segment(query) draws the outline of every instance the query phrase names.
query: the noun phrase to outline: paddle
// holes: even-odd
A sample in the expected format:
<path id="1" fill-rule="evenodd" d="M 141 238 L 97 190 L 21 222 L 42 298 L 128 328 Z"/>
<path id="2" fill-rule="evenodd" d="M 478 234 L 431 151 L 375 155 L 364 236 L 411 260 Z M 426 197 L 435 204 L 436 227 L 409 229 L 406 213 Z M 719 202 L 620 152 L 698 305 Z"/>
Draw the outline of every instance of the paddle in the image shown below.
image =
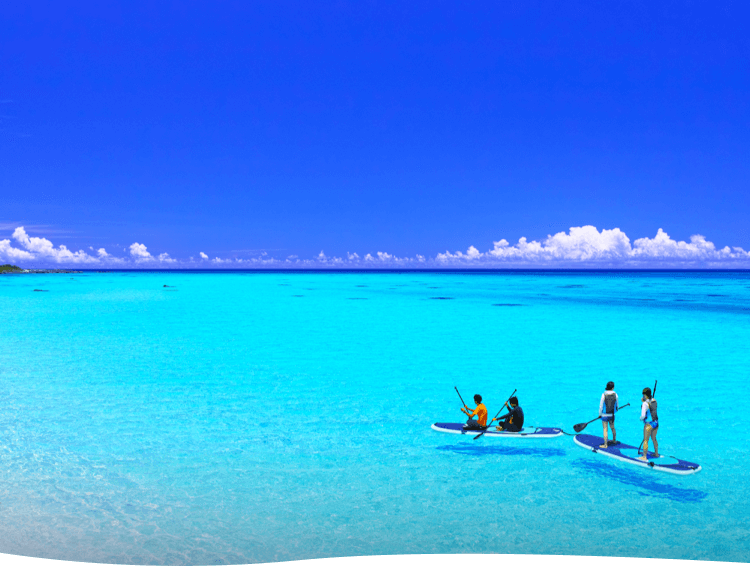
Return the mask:
<path id="1" fill-rule="evenodd" d="M 583 429 L 585 429 L 588 424 L 590 424 L 595 421 L 601 419 L 601 416 L 598 417 L 586 423 L 580 423 L 573 426 L 574 430 L 576 433 L 580 433 Z M 618 411 L 630 405 L 630 403 L 627 404 L 621 407 L 619 407 Z"/>
<path id="2" fill-rule="evenodd" d="M 489 425 L 485 427 L 483 431 L 481 433 L 474 437 L 474 441 L 480 437 L 485 434 L 485 433 L 491 426 L 494 421 L 500 413 L 505 408 L 509 401 L 515 394 L 517 391 L 517 389 L 514 389 L 513 393 L 509 396 L 508 400 L 503 404 L 501 408 L 496 414 L 494 418 L 490 421 Z"/>
<path id="3" fill-rule="evenodd" d="M 463 409 L 464 407 L 468 412 L 468 407 L 464 401 L 458 390 L 456 386 L 454 386 L 454 388 L 456 391 L 463 405 Z"/>
<path id="4" fill-rule="evenodd" d="M 454 388 L 456 391 L 464 407 L 468 409 L 468 407 L 465 403 L 456 386 L 454 386 Z"/>

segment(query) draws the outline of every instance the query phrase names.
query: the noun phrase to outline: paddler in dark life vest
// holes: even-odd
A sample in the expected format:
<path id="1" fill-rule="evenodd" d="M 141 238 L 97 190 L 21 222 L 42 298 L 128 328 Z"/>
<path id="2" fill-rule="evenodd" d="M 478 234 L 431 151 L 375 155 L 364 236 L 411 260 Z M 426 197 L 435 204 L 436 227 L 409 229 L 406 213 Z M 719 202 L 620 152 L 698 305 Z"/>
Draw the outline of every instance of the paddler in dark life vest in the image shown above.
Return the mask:
<path id="1" fill-rule="evenodd" d="M 513 432 L 518 432 L 523 428 L 524 420 L 524 414 L 522 408 L 519 406 L 517 397 L 514 396 L 509 399 L 508 403 L 510 411 L 504 415 L 502 415 L 493 420 L 503 421 L 500 425 L 496 427 L 498 431 Z"/>
<path id="2" fill-rule="evenodd" d="M 460 410 L 470 417 L 469 418 L 463 428 L 468 429 L 482 429 L 486 428 L 487 420 L 487 410 L 485 406 L 482 402 L 482 396 L 477 393 L 474 397 L 475 404 L 477 405 L 473 412 L 470 412 L 467 406 L 462 407 Z M 474 417 L 478 417 L 475 420 Z"/>
<path id="3" fill-rule="evenodd" d="M 656 437 L 658 430 L 659 422 L 658 424 L 657 401 L 652 398 L 651 388 L 647 387 L 642 390 L 642 403 L 640 420 L 644 422 L 644 429 L 643 452 L 639 459 L 647 461 L 649 438 L 653 439 L 654 449 L 654 457 L 659 458 L 658 447 L 658 443 Z"/>
<path id="4" fill-rule="evenodd" d="M 616 444 L 615 414 L 619 409 L 619 399 L 617 394 L 614 390 L 614 382 L 611 381 L 607 383 L 605 391 L 602 395 L 600 402 L 599 412 L 603 426 L 603 438 L 604 442 L 599 448 L 608 448 L 608 423 L 612 430 L 612 443 Z"/>

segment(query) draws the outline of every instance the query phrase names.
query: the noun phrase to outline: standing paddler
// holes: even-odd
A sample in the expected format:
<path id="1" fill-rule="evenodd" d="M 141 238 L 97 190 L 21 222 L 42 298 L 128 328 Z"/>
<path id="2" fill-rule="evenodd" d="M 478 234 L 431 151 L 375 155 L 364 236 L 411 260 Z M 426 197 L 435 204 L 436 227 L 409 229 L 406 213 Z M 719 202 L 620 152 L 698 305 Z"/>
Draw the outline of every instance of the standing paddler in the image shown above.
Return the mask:
<path id="1" fill-rule="evenodd" d="M 614 382 L 608 382 L 600 400 L 599 412 L 603 427 L 603 443 L 600 448 L 608 448 L 608 423 L 612 431 L 612 443 L 616 444 L 615 414 L 619 409 L 619 399 L 617 394 L 614 390 Z"/>
<path id="2" fill-rule="evenodd" d="M 644 424 L 643 452 L 639 459 L 645 461 L 649 461 L 647 456 L 648 450 L 649 438 L 653 439 L 654 449 L 654 457 L 659 458 L 658 447 L 658 443 L 656 437 L 658 430 L 659 422 L 658 424 L 657 404 L 656 400 L 652 398 L 652 393 L 651 388 L 647 387 L 642 390 L 642 406 L 640 419 Z"/>

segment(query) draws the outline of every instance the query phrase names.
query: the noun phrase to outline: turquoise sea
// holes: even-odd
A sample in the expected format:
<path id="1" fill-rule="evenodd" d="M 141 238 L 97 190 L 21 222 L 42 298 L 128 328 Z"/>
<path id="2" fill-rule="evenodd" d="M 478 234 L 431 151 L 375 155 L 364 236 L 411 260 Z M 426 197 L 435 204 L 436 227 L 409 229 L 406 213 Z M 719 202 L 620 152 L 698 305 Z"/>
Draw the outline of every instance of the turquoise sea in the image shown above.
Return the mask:
<path id="1" fill-rule="evenodd" d="M 355 555 L 422 553 L 536 553 L 750 561 L 750 447 L 744 435 L 750 430 L 750 272 L 510 272 L 294 272 L 127 272 L 1 276 L 0 290 L 0 552 L 70 560 L 132 564 L 230 564 Z M 492 416 L 515 387 L 528 423 L 565 429 L 596 417 L 605 382 L 613 380 L 622 403 L 633 403 L 617 416 L 618 440 L 637 445 L 641 437 L 638 404 L 641 389 L 658 379 L 661 452 L 700 463 L 704 471 L 685 478 L 634 467 L 581 450 L 569 436 L 548 440 L 490 439 L 440 434 L 429 429 L 433 422 L 462 420 L 455 385 L 466 400 L 481 392 Z M 584 432 L 602 434 L 597 421 Z"/>

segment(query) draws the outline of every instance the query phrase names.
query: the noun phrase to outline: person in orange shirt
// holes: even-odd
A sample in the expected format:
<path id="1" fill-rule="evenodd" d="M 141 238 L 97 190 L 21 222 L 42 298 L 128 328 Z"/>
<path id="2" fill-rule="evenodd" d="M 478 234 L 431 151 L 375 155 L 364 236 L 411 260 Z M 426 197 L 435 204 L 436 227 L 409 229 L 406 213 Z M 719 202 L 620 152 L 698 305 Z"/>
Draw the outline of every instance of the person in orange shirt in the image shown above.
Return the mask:
<path id="1" fill-rule="evenodd" d="M 463 428 L 469 430 L 485 429 L 487 425 L 487 410 L 484 404 L 483 405 L 481 395 L 478 394 L 474 395 L 474 400 L 477 406 L 473 412 L 470 412 L 468 406 L 461 407 L 461 411 L 470 417 L 469 418 Z M 478 417 L 475 420 L 474 417 Z"/>

